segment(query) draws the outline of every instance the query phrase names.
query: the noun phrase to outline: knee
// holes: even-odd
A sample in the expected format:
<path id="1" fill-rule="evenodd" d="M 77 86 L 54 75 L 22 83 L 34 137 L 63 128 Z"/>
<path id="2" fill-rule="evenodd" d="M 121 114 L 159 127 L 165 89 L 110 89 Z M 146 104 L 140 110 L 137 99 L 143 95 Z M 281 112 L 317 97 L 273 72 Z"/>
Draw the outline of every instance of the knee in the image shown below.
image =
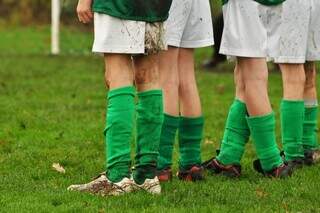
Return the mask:
<path id="1" fill-rule="evenodd" d="M 286 77 L 285 82 L 287 85 L 291 85 L 295 87 L 301 87 L 303 88 L 306 82 L 306 75 L 305 77 L 304 73 L 292 73 Z"/>
<path id="2" fill-rule="evenodd" d="M 159 75 L 158 70 L 154 67 L 150 67 L 149 69 L 145 68 L 140 68 L 136 70 L 135 75 L 135 80 L 136 84 L 147 84 L 154 83 L 159 81 Z"/>
<path id="3" fill-rule="evenodd" d="M 312 89 L 316 87 L 316 69 L 315 71 L 314 66 L 305 66 L 305 78 L 306 76 L 305 83 L 305 89 Z"/>
<path id="4" fill-rule="evenodd" d="M 124 86 L 128 85 L 132 85 L 133 81 L 133 77 L 131 73 L 130 72 L 124 73 L 120 73 L 116 74 L 114 73 L 110 73 L 106 71 L 105 74 L 105 83 L 108 89 L 109 88 L 115 88 Z"/>

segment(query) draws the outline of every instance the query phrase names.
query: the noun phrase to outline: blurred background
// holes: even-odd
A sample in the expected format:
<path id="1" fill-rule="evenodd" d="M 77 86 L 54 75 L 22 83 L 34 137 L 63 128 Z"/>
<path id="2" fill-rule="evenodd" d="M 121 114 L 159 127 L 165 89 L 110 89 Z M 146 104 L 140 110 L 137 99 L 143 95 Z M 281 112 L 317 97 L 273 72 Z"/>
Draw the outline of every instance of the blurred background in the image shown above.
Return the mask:
<path id="1" fill-rule="evenodd" d="M 25 0 L 21 1 L 13 0 L 0 0 L 0 54 L 50 54 L 50 35 L 51 13 L 51 0 Z M 60 48 L 62 54 L 89 54 L 91 51 L 91 45 L 93 36 L 92 31 L 92 25 L 84 25 L 78 22 L 75 10 L 77 4 L 77 0 L 60 0 L 61 8 Z M 212 6 L 213 16 L 217 16 L 220 12 L 220 0 L 211 0 Z"/>

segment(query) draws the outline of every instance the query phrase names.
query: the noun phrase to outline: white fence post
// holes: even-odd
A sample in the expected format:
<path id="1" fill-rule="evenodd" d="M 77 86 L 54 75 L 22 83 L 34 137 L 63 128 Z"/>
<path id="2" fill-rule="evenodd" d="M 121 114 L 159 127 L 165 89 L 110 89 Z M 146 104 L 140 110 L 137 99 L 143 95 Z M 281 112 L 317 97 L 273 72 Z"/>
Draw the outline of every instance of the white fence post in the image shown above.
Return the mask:
<path id="1" fill-rule="evenodd" d="M 60 13 L 60 0 L 51 0 L 51 53 L 54 55 L 56 55 L 60 53 L 59 40 L 59 31 Z"/>

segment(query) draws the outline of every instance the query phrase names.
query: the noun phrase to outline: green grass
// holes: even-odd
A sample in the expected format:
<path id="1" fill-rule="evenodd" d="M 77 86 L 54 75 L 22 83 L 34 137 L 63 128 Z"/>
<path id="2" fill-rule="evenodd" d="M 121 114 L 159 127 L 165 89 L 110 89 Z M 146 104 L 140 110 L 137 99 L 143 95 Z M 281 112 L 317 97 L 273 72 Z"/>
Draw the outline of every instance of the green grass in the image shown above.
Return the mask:
<path id="1" fill-rule="evenodd" d="M 159 196 L 152 196 L 141 192 L 120 197 L 109 197 L 105 198 L 65 191 L 69 184 L 85 182 L 105 168 L 105 153 L 103 133 L 105 112 L 105 91 L 103 77 L 103 66 L 101 58 L 89 55 L 68 54 L 70 49 L 79 50 L 89 48 L 91 35 L 77 31 L 64 29 L 65 35 L 76 35 L 72 43 L 62 38 L 64 55 L 56 57 L 45 55 L 48 51 L 48 27 L 38 28 L 18 28 L 1 31 L 0 36 L 0 126 L 0 212 L 173 212 L 320 212 L 320 203 L 319 166 L 301 169 L 292 178 L 285 180 L 270 180 L 255 173 L 251 167 L 251 161 L 256 158 L 250 142 L 243 161 L 243 176 L 238 180 L 230 180 L 223 177 L 208 177 L 206 181 L 201 183 L 183 183 L 175 179 L 172 183 L 163 184 L 163 194 Z M 203 159 L 207 159 L 219 145 L 229 105 L 233 98 L 233 78 L 231 72 L 221 72 L 232 70 L 232 65 L 222 64 L 214 74 L 198 70 L 197 75 L 206 121 L 205 137 L 214 143 L 204 143 L 202 153 Z M 278 118 L 279 103 L 281 99 L 281 78 L 276 72 L 270 75 L 270 93 L 272 102 Z M 58 173 L 51 168 L 52 163 L 60 163 L 66 170 L 65 174 Z M 204 49 L 196 52 L 198 64 L 204 56 L 208 56 L 209 49 Z M 16 43 L 16 38 L 25 37 L 29 39 Z M 280 142 L 279 127 L 278 121 L 277 138 Z M 9 54 L 4 52 L 12 45 Z M 173 157 L 177 163 L 177 151 Z"/>

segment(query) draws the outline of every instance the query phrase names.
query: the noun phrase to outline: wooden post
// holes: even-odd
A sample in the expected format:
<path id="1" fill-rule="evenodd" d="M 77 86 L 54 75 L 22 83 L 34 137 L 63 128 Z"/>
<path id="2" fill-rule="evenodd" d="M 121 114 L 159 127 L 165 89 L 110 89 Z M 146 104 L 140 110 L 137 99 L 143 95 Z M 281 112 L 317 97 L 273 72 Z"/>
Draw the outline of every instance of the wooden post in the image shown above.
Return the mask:
<path id="1" fill-rule="evenodd" d="M 53 55 L 57 55 L 60 53 L 59 40 L 59 34 L 60 16 L 60 0 L 52 0 L 51 3 L 51 52 Z"/>

